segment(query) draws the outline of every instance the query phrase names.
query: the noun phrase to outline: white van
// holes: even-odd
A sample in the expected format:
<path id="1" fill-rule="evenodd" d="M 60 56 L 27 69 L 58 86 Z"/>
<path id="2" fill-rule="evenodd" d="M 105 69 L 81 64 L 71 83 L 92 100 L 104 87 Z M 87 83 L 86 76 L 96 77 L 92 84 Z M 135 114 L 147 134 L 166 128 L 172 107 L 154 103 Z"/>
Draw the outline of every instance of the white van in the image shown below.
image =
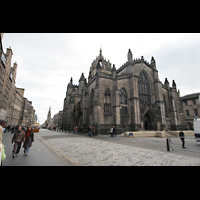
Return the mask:
<path id="1" fill-rule="evenodd" d="M 200 118 L 198 119 L 194 119 L 193 123 L 194 127 L 194 132 L 196 141 L 199 142 L 200 142 Z"/>

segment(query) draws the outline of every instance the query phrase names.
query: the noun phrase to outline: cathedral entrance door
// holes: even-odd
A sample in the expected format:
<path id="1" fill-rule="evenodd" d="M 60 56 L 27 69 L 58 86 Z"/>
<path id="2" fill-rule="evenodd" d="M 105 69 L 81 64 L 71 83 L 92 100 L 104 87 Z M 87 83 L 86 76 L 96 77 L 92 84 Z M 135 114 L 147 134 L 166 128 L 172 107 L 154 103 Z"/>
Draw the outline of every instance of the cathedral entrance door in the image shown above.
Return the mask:
<path id="1" fill-rule="evenodd" d="M 154 124 L 153 119 L 154 119 L 151 115 L 151 114 L 147 112 L 144 117 L 144 130 L 154 130 L 152 129 Z"/>

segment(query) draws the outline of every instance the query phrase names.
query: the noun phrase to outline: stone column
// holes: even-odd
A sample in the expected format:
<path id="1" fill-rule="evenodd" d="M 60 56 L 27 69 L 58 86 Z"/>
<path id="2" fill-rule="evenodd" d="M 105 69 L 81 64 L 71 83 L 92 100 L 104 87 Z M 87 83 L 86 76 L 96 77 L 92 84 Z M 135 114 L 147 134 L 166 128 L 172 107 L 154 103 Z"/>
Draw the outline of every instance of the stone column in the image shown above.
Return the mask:
<path id="1" fill-rule="evenodd" d="M 163 99 L 162 84 L 158 79 L 154 82 L 155 96 L 155 102 L 160 108 L 161 121 L 161 125 L 162 129 L 166 127 L 166 119 L 165 108 Z"/>
<path id="2" fill-rule="evenodd" d="M 130 91 L 131 89 L 130 93 L 131 97 L 130 99 L 131 103 L 131 111 L 132 123 L 133 129 L 137 131 L 141 129 L 140 111 L 139 95 L 138 92 L 138 76 L 134 75 L 132 75 L 132 77 L 130 79 Z"/>

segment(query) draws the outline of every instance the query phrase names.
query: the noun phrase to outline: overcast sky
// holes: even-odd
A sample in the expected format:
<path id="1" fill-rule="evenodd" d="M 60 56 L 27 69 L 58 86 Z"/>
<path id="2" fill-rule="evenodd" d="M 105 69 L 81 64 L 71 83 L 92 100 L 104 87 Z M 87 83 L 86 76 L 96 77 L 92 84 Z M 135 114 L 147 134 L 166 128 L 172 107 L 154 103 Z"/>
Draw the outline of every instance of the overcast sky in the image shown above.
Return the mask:
<path id="1" fill-rule="evenodd" d="M 86 34 L 62 33 L 58 34 L 42 33 L 37 34 L 23 33 L 5 33 L 3 39 L 3 46 L 5 54 L 7 48 L 11 46 L 13 51 L 12 64 L 16 61 L 18 65 L 16 83 L 16 87 L 25 88 L 25 96 L 32 104 L 38 116 L 40 124 L 45 122 L 50 105 L 51 107 L 52 116 L 62 109 L 67 87 L 71 77 L 73 77 L 73 83 L 78 85 L 78 81 L 82 73 L 88 78 L 90 65 L 99 54 L 100 46 L 102 49 L 102 55 L 113 64 L 117 69 L 127 61 L 128 48 L 132 50 L 133 58 L 140 58 L 144 55 L 144 59 L 150 62 L 153 55 L 155 59 L 160 80 L 163 84 L 167 76 L 171 87 L 173 78 L 174 79 L 180 92 L 181 96 L 192 93 L 200 92 L 199 70 L 200 66 L 200 34 L 173 33 L 147 33 L 143 34 L 135 33 L 121 34 L 115 33 L 94 33 Z"/>

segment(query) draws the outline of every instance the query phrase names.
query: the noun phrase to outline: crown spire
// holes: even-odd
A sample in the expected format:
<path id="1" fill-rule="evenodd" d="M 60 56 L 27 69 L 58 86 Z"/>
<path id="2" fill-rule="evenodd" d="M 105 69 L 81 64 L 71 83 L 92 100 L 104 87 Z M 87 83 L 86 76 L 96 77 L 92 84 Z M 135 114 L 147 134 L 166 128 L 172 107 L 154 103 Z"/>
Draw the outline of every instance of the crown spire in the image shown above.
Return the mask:
<path id="1" fill-rule="evenodd" d="M 100 56 L 102 56 L 102 48 L 100 46 Z"/>

